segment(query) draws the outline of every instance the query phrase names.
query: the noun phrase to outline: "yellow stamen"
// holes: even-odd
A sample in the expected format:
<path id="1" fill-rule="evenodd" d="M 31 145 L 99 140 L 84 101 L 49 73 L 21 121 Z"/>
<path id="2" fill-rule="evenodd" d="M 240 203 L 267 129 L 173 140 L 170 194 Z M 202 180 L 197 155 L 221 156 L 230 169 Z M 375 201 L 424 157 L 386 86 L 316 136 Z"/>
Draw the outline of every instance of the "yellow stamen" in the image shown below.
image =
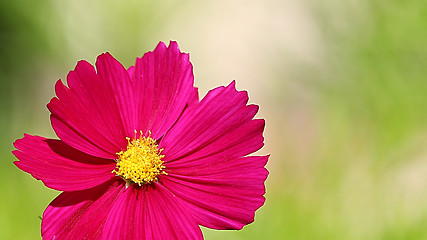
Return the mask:
<path id="1" fill-rule="evenodd" d="M 128 186 L 132 183 L 136 183 L 140 186 L 143 184 L 149 184 L 158 180 L 157 176 L 161 174 L 167 174 L 162 170 L 166 167 L 163 165 L 164 161 L 160 160 L 165 156 L 160 154 L 164 149 L 159 150 L 156 141 L 150 137 L 151 133 L 148 137 L 142 137 L 142 130 L 140 137 L 136 140 L 136 130 L 134 140 L 127 138 L 128 143 L 126 151 L 121 151 L 117 153 L 118 157 L 116 168 L 112 172 L 126 180 L 126 186 Z"/>

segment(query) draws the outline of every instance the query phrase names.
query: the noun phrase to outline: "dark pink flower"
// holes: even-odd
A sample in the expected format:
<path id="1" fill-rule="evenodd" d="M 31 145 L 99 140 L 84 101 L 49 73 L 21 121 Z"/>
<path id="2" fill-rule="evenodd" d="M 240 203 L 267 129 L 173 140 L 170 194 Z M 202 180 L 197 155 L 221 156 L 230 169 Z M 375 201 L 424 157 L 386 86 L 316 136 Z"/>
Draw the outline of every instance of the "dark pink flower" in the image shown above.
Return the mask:
<path id="1" fill-rule="evenodd" d="M 199 102 L 197 88 L 193 87 L 193 73 L 188 54 L 181 53 L 176 42 L 171 42 L 168 48 L 162 41 L 153 52 L 148 52 L 127 70 L 108 53 L 100 55 L 96 62 L 96 69 L 86 61 L 80 61 L 67 77 L 68 88 L 59 80 L 55 87 L 56 95 L 48 105 L 51 115 L 52 126 L 60 140 L 27 135 L 13 144 L 18 149 L 12 152 L 20 160 L 15 162 L 17 167 L 43 182 L 46 186 L 63 192 L 48 206 L 43 215 L 41 230 L 43 239 L 203 239 L 199 225 L 217 229 L 239 229 L 253 221 L 255 211 L 264 204 L 265 182 L 268 172 L 264 167 L 269 156 L 247 156 L 263 147 L 264 119 L 253 119 L 258 110 L 257 105 L 247 105 L 248 97 L 247 92 L 237 91 L 233 81 L 229 86 L 213 89 Z"/>

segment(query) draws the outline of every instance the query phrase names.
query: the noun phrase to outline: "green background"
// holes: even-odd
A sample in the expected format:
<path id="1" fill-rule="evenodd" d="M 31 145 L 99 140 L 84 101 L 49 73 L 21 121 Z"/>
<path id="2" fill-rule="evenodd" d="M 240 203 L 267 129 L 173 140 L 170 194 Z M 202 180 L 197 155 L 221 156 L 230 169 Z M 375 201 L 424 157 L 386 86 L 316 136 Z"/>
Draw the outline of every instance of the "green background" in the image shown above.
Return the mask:
<path id="1" fill-rule="evenodd" d="M 159 41 L 177 40 L 183 52 L 189 52 L 195 73 L 195 83 L 202 97 L 209 89 L 237 80 L 237 89 L 248 90 L 251 102 L 260 105 L 259 118 L 266 118 L 265 147 L 257 154 L 271 154 L 268 169 L 266 203 L 256 214 L 255 222 L 238 231 L 219 231 L 203 229 L 206 239 L 427 239 L 427 5 L 426 1 L 400 0 L 337 0 L 315 1 L 305 0 L 225 1 L 160 1 L 128 0 L 67 1 L 63 0 L 15 1 L 0 1 L 0 177 L 0 239 L 38 239 L 40 235 L 40 218 L 44 209 L 57 194 L 14 166 L 13 141 L 26 133 L 55 138 L 46 104 L 54 95 L 54 83 L 72 70 L 78 60 L 85 59 L 92 63 L 100 53 L 108 51 L 126 66 L 132 65 L 137 57 L 154 48 Z"/>

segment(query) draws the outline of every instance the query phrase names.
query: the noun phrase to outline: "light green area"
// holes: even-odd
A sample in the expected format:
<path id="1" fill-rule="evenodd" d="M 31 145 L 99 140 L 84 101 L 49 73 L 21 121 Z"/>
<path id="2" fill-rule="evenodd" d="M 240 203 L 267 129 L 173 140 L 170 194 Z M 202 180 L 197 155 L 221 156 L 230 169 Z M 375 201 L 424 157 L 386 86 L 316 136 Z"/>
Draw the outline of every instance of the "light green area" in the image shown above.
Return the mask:
<path id="1" fill-rule="evenodd" d="M 260 89 L 269 104 L 260 106 L 267 122 L 266 137 L 267 150 L 272 154 L 268 167 L 271 174 L 267 182 L 266 204 L 256 213 L 255 222 L 238 231 L 221 231 L 202 229 L 207 239 L 338 239 L 390 240 L 399 239 L 427 239 L 427 4 L 423 1 L 344 1 L 331 0 L 318 2 L 308 1 L 304 5 L 314 20 L 324 58 L 320 63 L 306 63 L 283 53 L 283 68 L 281 59 L 272 60 L 265 89 Z M 53 84 L 59 77 L 63 78 L 80 58 L 92 62 L 100 52 L 111 51 L 128 66 L 146 50 L 151 50 L 159 40 L 158 29 L 168 26 L 170 17 L 182 14 L 188 18 L 195 16 L 198 8 L 203 6 L 193 1 L 173 2 L 155 4 L 150 1 L 128 1 L 96 1 L 84 7 L 64 1 L 45 1 L 4 1 L 0 2 L 0 159 L 1 189 L 0 208 L 0 239 L 37 239 L 40 235 L 40 218 L 44 209 L 57 194 L 15 167 L 12 142 L 26 133 L 54 137 L 49 125 L 49 113 L 44 106 L 53 95 Z M 88 16 L 85 11 L 93 12 L 87 25 L 73 24 Z M 95 17 L 111 15 L 107 22 Z M 82 34 L 70 37 L 70 33 L 78 33 Z"/>

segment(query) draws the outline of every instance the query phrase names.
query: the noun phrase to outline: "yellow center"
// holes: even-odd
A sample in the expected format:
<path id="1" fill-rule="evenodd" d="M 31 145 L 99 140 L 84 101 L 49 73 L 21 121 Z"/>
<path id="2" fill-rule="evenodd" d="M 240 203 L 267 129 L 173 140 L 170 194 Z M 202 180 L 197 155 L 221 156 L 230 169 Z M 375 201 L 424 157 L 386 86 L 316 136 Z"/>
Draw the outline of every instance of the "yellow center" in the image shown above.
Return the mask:
<path id="1" fill-rule="evenodd" d="M 126 180 L 126 185 L 128 186 L 133 183 L 137 183 L 140 187 L 143 184 L 148 184 L 157 181 L 157 176 L 161 174 L 167 174 L 162 170 L 166 167 L 162 165 L 165 162 L 161 160 L 165 155 L 161 155 L 162 149 L 159 150 L 156 141 L 149 136 L 147 137 L 142 137 L 142 131 L 141 136 L 137 139 L 126 138 L 128 140 L 127 151 L 121 151 L 117 153 L 118 157 L 116 168 L 112 172 Z"/>

